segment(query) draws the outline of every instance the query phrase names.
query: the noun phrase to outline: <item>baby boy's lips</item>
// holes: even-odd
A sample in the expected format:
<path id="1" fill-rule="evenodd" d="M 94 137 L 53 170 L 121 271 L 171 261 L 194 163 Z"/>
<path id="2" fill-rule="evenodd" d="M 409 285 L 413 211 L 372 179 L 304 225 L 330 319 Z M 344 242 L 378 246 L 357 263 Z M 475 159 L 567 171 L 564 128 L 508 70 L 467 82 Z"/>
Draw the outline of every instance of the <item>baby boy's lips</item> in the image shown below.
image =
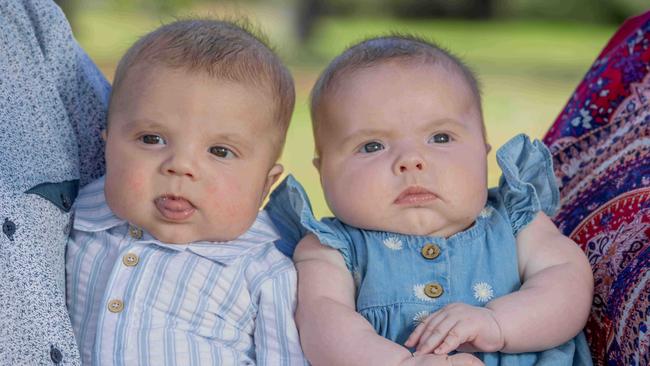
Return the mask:
<path id="1" fill-rule="evenodd" d="M 394 201 L 395 204 L 402 205 L 414 205 L 425 204 L 435 200 L 438 198 L 436 194 L 422 187 L 417 186 L 413 186 L 404 190 Z"/>
<path id="2" fill-rule="evenodd" d="M 155 205 L 163 217 L 172 221 L 181 221 L 187 219 L 194 213 L 196 209 L 192 203 L 185 198 L 173 195 L 163 195 L 154 200 Z"/>

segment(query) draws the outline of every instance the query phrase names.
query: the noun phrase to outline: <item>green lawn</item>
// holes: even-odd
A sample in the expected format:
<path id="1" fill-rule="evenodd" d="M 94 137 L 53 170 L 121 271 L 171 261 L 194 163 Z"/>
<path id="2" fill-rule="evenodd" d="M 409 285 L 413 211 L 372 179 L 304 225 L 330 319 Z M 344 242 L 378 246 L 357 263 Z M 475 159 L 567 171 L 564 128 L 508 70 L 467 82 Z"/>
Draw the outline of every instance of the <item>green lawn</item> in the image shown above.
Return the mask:
<path id="1" fill-rule="evenodd" d="M 524 132 L 534 137 L 541 137 L 563 107 L 573 90 L 615 29 L 611 27 L 573 23 L 551 23 L 534 21 L 486 22 L 428 20 L 404 21 L 391 19 L 341 18 L 326 18 L 321 21 L 311 42 L 303 48 L 296 47 L 288 35 L 286 19 L 275 24 L 269 19 L 277 19 L 282 10 L 251 11 L 251 18 L 258 21 L 268 31 L 272 42 L 282 46 L 278 49 L 295 74 L 298 96 L 295 112 L 282 161 L 287 171 L 293 173 L 306 187 L 317 215 L 325 215 L 329 213 L 322 197 L 316 172 L 311 163 L 313 145 L 306 99 L 313 82 L 326 63 L 346 46 L 365 37 L 394 31 L 417 34 L 434 40 L 465 60 L 478 73 L 482 86 L 485 117 L 490 143 L 496 148 L 513 135 Z M 110 79 L 115 63 L 123 51 L 140 35 L 157 26 L 163 19 L 96 9 L 83 11 L 78 21 L 79 41 Z M 494 148 L 489 157 L 489 183 L 496 184 L 500 173 L 494 159 Z"/>

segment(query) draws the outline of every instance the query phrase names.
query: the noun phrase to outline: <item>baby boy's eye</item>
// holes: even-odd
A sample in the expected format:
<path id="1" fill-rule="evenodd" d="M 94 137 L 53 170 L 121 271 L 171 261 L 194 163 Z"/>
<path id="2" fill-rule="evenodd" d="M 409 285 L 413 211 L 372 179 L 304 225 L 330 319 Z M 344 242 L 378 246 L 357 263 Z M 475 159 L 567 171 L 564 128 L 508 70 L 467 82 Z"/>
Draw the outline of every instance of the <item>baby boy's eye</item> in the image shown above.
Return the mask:
<path id="1" fill-rule="evenodd" d="M 228 159 L 236 157 L 235 156 L 235 154 L 229 149 L 225 147 L 221 146 L 214 146 L 209 149 L 210 153 L 220 158 L 224 158 Z"/>
<path id="2" fill-rule="evenodd" d="M 431 143 L 442 144 L 448 143 L 451 141 L 451 137 L 446 133 L 438 133 L 434 135 L 429 139 L 430 144 Z"/>
<path id="3" fill-rule="evenodd" d="M 165 144 L 166 142 L 162 137 L 157 135 L 148 134 L 140 137 L 140 139 L 143 143 L 148 144 Z"/>
<path id="4" fill-rule="evenodd" d="M 373 153 L 384 149 L 384 145 L 379 142 L 374 141 L 364 144 L 359 150 L 359 152 L 366 153 Z"/>

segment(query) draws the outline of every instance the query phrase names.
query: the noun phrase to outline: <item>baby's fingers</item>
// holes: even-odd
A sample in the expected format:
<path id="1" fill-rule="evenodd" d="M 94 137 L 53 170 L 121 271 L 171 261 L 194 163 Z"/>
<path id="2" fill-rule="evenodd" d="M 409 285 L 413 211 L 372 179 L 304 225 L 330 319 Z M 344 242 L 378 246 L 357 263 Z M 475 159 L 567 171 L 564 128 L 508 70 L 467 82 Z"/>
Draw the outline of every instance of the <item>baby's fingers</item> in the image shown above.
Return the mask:
<path id="1" fill-rule="evenodd" d="M 479 359 L 472 355 L 467 353 L 461 353 L 450 356 L 448 358 L 452 366 L 483 366 L 484 364 Z"/>
<path id="2" fill-rule="evenodd" d="M 438 314 L 434 313 L 435 314 L 430 315 L 426 318 L 416 327 L 407 340 L 404 345 L 407 347 L 413 347 L 419 343 L 422 336 L 429 326 L 433 323 L 434 326 L 440 322 L 442 317 Z"/>
<path id="3" fill-rule="evenodd" d="M 444 341 L 449 335 L 450 330 L 456 325 L 456 321 L 448 317 L 444 317 L 438 321 L 430 321 L 426 326 L 421 336 L 416 348 L 416 353 L 421 354 L 430 353 Z"/>

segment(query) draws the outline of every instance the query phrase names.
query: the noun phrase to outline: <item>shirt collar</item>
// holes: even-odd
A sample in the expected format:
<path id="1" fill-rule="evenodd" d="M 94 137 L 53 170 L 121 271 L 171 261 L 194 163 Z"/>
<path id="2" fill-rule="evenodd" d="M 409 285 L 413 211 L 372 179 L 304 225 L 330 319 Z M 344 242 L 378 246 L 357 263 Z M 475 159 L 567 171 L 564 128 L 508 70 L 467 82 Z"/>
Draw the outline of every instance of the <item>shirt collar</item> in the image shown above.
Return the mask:
<path id="1" fill-rule="evenodd" d="M 225 265 L 229 265 L 256 247 L 277 241 L 280 237 L 269 216 L 265 211 L 260 211 L 254 222 L 248 230 L 238 237 L 232 240 L 224 242 L 214 242 L 204 241 L 185 244 L 170 244 L 159 241 L 144 230 L 142 237 L 138 242 L 144 244 L 153 244 L 173 250 L 180 251 L 187 250 L 211 260 L 219 262 Z M 75 230 L 90 232 L 104 231 L 122 225 L 130 225 L 127 221 L 121 219 L 114 215 L 106 203 L 104 192 L 104 176 L 82 188 L 75 202 L 75 214 L 73 226 Z"/>

